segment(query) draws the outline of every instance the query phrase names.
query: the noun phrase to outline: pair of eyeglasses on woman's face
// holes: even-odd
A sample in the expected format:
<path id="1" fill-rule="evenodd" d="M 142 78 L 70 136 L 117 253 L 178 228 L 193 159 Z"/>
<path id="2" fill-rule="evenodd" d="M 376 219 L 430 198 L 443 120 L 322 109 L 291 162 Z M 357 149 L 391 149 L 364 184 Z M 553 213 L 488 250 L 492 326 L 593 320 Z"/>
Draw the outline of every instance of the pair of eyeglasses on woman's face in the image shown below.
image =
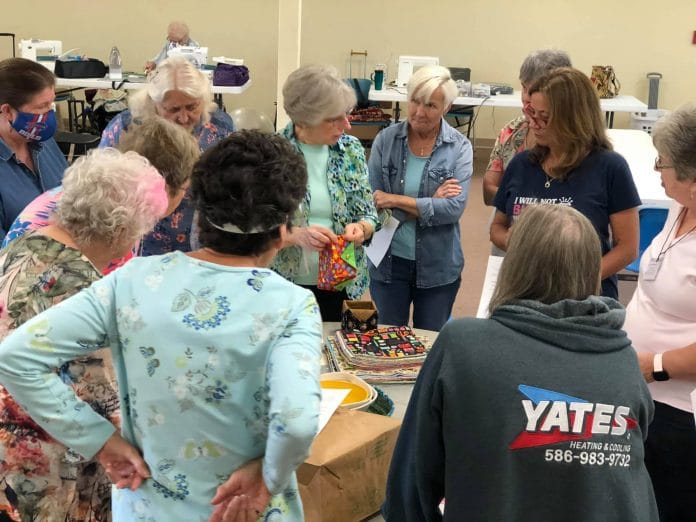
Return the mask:
<path id="1" fill-rule="evenodd" d="M 658 156 L 655 160 L 654 165 L 654 170 L 659 171 L 667 169 L 671 169 L 675 167 L 674 166 L 666 164 L 662 162 L 663 160 L 659 157 Z"/>
<path id="2" fill-rule="evenodd" d="M 531 106 L 524 107 L 523 110 L 524 113 L 535 126 L 541 129 L 546 128 L 548 125 L 549 121 L 548 117 L 543 117 L 534 110 Z"/>
<path id="3" fill-rule="evenodd" d="M 351 111 L 347 111 L 347 112 L 339 116 L 332 118 L 328 118 L 323 120 L 324 122 L 333 126 L 337 128 L 343 128 L 346 124 L 346 123 L 350 124 L 351 118 Z"/>

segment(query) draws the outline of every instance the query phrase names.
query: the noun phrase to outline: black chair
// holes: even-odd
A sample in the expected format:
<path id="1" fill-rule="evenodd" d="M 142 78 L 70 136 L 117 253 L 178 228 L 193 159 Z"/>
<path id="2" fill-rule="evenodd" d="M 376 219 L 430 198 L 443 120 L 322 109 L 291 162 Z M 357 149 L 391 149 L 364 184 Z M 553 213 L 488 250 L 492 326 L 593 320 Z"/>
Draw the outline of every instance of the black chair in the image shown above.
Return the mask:
<path id="1" fill-rule="evenodd" d="M 85 154 L 91 149 L 96 148 L 100 141 L 100 136 L 95 134 L 58 131 L 54 134 L 54 138 L 67 160 L 68 164 L 71 164 L 75 158 Z"/>

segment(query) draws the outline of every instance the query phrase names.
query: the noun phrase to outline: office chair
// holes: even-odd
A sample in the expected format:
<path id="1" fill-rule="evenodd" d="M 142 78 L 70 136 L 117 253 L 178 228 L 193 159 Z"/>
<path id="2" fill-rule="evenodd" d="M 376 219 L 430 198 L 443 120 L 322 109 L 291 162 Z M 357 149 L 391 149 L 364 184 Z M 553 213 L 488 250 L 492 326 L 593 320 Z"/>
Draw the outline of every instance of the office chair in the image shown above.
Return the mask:
<path id="1" fill-rule="evenodd" d="M 65 156 L 68 164 L 72 163 L 76 156 L 80 156 L 86 154 L 89 150 L 97 147 L 100 141 L 100 136 L 87 133 L 57 131 L 54 136 L 54 139 Z"/>

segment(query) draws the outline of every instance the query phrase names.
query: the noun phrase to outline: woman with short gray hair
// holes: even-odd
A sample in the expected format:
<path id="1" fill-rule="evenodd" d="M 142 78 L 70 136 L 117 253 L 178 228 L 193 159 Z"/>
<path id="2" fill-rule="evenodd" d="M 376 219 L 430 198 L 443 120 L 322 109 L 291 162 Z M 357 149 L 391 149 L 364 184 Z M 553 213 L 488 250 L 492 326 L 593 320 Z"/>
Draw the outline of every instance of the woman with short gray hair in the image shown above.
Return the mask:
<path id="1" fill-rule="evenodd" d="M 593 225 L 579 211 L 564 205 L 537 205 L 526 208 L 512 229 L 508 253 L 503 260 L 487 319 L 465 318 L 450 320 L 441 331 L 420 372 L 392 458 L 382 512 L 386 521 L 410 522 L 442 519 L 439 507 L 445 495 L 447 520 L 533 520 L 537 522 L 554 522 L 570 518 L 596 522 L 658 522 L 655 500 L 643 457 L 644 442 L 653 413 L 652 401 L 629 339 L 621 328 L 625 311 L 615 299 L 596 296 L 600 284 L 601 246 Z"/>
<path id="2" fill-rule="evenodd" d="M 137 91 L 129 97 L 129 109 L 122 112 L 115 117 L 104 130 L 99 147 L 118 147 L 121 133 L 127 130 L 133 120 L 144 120 L 154 115 L 158 115 L 182 127 L 192 134 L 198 142 L 200 149 L 204 151 L 234 131 L 234 124 L 229 115 L 217 107 L 212 101 L 212 93 L 210 80 L 183 57 L 175 57 L 163 61 L 149 77 L 145 88 Z M 193 224 L 193 208 L 189 197 L 185 197 L 179 206 L 159 224 L 157 230 L 145 238 L 142 255 L 160 254 L 176 250 L 191 251 L 190 237 Z"/>
<path id="3" fill-rule="evenodd" d="M 307 65 L 290 74 L 283 87 L 284 108 L 291 120 L 281 134 L 302 153 L 307 164 L 308 176 L 307 192 L 293 223 L 285 248 L 278 253 L 273 265 L 276 271 L 293 282 L 311 290 L 316 296 L 324 321 L 340 321 L 343 300 L 359 298 L 367 289 L 368 281 L 366 257 L 362 245 L 370 240 L 377 225 L 377 215 L 369 182 L 364 150 L 358 139 L 344 133 L 351 129 L 350 114 L 356 102 L 356 94 L 341 78 L 333 67 L 321 65 Z M 337 241 L 337 234 L 356 246 L 357 276 L 346 289 L 339 291 L 320 290 L 317 286 L 319 252 Z"/>
<path id="4" fill-rule="evenodd" d="M 637 288 L 627 308 L 626 331 L 633 341 L 642 371 L 655 402 L 655 415 L 646 445 L 646 463 L 651 476 L 662 521 L 692 520 L 696 511 L 696 432 L 694 428 L 694 411 L 691 393 L 696 387 L 696 307 L 693 300 L 696 280 L 696 105 L 687 105 L 676 110 L 660 120 L 653 130 L 653 142 L 658 153 L 654 167 L 659 172 L 666 195 L 673 199 L 664 227 L 645 251 L 641 259 Z"/>
<path id="5" fill-rule="evenodd" d="M 39 313 L 79 292 L 101 277 L 102 272 L 111 260 L 126 255 L 143 234 L 149 231 L 166 210 L 168 200 L 163 179 L 147 160 L 134 152 L 123 154 L 113 148 L 92 151 L 74 162 L 66 171 L 63 180 L 63 193 L 51 223 L 45 227 L 25 234 L 0 252 L 0 339 Z M 60 443 L 52 438 L 29 417 L 6 390 L 0 386 L 0 474 L 4 482 L 0 492 L 0 520 L 84 520 L 99 522 L 109 520 L 111 482 L 95 460 L 79 460 Z M 115 377 L 109 352 L 101 351 L 74 361 L 65 362 L 60 371 L 63 378 L 70 382 L 80 397 L 116 425 L 120 423 Z M 37 343 L 47 342 L 46 331 L 37 333 Z"/>
<path id="6" fill-rule="evenodd" d="M 449 318 L 460 285 L 464 259 L 461 246 L 459 220 L 465 208 L 472 171 L 473 148 L 466 138 L 446 122 L 444 117 L 457 94 L 457 87 L 446 67 L 428 66 L 415 71 L 407 86 L 408 119 L 383 130 L 375 138 L 369 162 L 370 180 L 377 208 L 399 222 L 386 255 L 378 266 L 370 262 L 371 294 L 376 303 L 381 322 L 400 326 L 409 324 L 410 310 L 413 303 L 413 327 L 438 331 Z"/>
<path id="7" fill-rule="evenodd" d="M 565 51 L 554 49 L 544 49 L 534 51 L 527 56 L 520 67 L 519 78 L 522 88 L 521 94 L 523 114 L 507 123 L 500 132 L 490 156 L 489 162 L 483 180 L 483 196 L 485 205 L 493 205 L 493 200 L 502 180 L 504 171 L 511 159 L 519 152 L 533 148 L 536 142 L 534 134 L 529 132 L 528 119 L 524 112 L 530 102 L 529 87 L 537 80 L 553 69 L 571 66 L 571 59 Z"/>

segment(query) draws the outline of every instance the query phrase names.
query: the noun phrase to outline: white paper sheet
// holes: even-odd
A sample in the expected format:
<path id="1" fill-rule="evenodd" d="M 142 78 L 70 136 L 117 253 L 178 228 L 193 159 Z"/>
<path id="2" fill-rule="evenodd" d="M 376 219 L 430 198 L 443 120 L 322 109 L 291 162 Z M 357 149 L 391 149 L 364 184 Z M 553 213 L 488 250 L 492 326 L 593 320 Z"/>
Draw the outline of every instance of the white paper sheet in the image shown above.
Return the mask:
<path id="1" fill-rule="evenodd" d="M 489 257 L 478 309 L 476 317 L 479 318 L 488 318 L 488 307 L 494 291 L 497 280 L 500 267 L 504 258 L 500 256 L 495 256 L 491 255 Z"/>
<path id="2" fill-rule="evenodd" d="M 333 414 L 348 394 L 350 390 L 348 389 L 326 389 L 322 388 L 322 395 L 320 405 L 318 434 L 325 427 Z"/>
<path id="3" fill-rule="evenodd" d="M 379 266 L 387 251 L 391 243 L 393 237 L 400 222 L 392 216 L 391 216 L 382 227 L 380 230 L 375 233 L 369 246 L 364 247 L 368 257 L 375 266 Z"/>

